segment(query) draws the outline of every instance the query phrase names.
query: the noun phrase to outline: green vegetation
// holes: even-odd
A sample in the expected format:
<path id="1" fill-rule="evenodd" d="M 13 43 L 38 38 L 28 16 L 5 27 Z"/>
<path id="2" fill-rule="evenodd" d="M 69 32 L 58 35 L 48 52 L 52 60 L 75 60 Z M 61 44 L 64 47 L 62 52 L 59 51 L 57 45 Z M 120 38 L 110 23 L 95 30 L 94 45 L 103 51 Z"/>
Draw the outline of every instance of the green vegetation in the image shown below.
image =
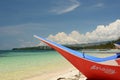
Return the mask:
<path id="1" fill-rule="evenodd" d="M 114 49 L 115 48 L 114 43 L 119 42 L 120 42 L 120 37 L 118 40 L 108 41 L 107 42 L 95 43 L 81 44 L 67 45 L 63 45 L 65 46 L 72 49 L 76 50 L 85 49 Z M 11 50 L 51 50 L 53 49 L 48 46 L 39 46 L 37 47 L 32 47 L 18 48 L 14 48 Z"/>
<path id="2" fill-rule="evenodd" d="M 115 48 L 114 44 L 112 42 L 108 42 L 108 43 L 98 45 L 88 46 L 84 47 L 84 49 L 111 49 Z"/>
<path id="3" fill-rule="evenodd" d="M 36 47 L 30 47 L 18 48 L 14 48 L 11 50 L 51 50 L 53 49 L 48 46 L 38 46 Z"/>
<path id="4" fill-rule="evenodd" d="M 118 40 L 108 41 L 107 42 L 102 44 L 102 43 L 98 45 L 88 46 L 84 47 L 84 49 L 114 49 L 115 48 L 114 43 L 119 42 L 120 42 L 120 37 Z"/>

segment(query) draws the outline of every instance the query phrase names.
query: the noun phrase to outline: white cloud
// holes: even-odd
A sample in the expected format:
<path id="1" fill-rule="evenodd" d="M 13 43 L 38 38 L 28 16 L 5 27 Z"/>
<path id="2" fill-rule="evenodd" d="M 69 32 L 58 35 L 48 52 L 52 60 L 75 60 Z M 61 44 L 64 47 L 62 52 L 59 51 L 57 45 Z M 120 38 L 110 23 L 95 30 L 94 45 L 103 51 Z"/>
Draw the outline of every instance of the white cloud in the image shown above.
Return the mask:
<path id="1" fill-rule="evenodd" d="M 63 44 L 75 43 L 78 42 L 74 39 L 72 38 L 74 37 L 71 37 L 65 33 L 63 32 L 61 32 L 55 35 L 56 36 L 50 35 L 48 38 L 60 43 Z M 64 38 L 64 39 L 63 40 L 63 38 Z"/>
<path id="2" fill-rule="evenodd" d="M 32 32 L 43 31 L 44 29 L 44 31 L 48 28 L 45 28 L 43 24 L 35 23 L 29 23 L 25 24 L 15 25 L 12 26 L 0 27 L 0 35 L 9 36 L 21 35 L 22 33 L 22 35 L 25 34 L 31 33 L 33 36 Z"/>
<path id="3" fill-rule="evenodd" d="M 105 5 L 102 3 L 97 3 L 99 4 L 94 5 L 94 7 L 103 7 Z"/>
<path id="4" fill-rule="evenodd" d="M 26 41 L 22 39 L 19 39 L 18 42 L 20 43 L 20 47 L 28 47 L 26 46 L 31 47 L 35 46 L 35 43 L 31 41 Z"/>
<path id="5" fill-rule="evenodd" d="M 92 4 L 86 7 L 88 9 L 95 9 L 104 8 L 105 6 L 105 4 L 103 3 L 95 3 L 93 4 Z"/>
<path id="6" fill-rule="evenodd" d="M 0 40 L 1 38 L 0 43 L 1 46 L 0 47 L 1 51 L 3 49 L 10 49 L 16 47 L 25 47 L 30 46 L 28 47 L 33 46 L 35 45 L 35 43 L 34 38 L 30 36 L 33 36 L 33 34 L 41 34 L 48 30 L 48 28 L 44 27 L 47 25 L 36 23 L 28 23 L 26 24 L 16 25 L 10 26 L 0 27 Z"/>
<path id="7" fill-rule="evenodd" d="M 58 2 L 54 5 L 57 5 L 51 10 L 50 11 L 57 14 L 62 14 L 70 12 L 74 10 L 81 5 L 80 4 L 77 0 L 60 0 L 60 2 Z"/>
<path id="8" fill-rule="evenodd" d="M 77 44 L 85 43 L 89 43 L 96 42 L 105 41 L 114 40 L 120 37 L 120 21 L 119 19 L 114 22 L 110 23 L 111 24 L 104 26 L 106 25 L 98 25 L 96 29 L 91 32 L 88 32 L 84 34 L 82 34 L 77 31 L 73 31 L 69 34 L 63 33 L 65 32 L 60 32 L 55 35 L 49 35 L 48 38 L 49 39 L 61 44 L 74 44 L 79 43 Z"/>

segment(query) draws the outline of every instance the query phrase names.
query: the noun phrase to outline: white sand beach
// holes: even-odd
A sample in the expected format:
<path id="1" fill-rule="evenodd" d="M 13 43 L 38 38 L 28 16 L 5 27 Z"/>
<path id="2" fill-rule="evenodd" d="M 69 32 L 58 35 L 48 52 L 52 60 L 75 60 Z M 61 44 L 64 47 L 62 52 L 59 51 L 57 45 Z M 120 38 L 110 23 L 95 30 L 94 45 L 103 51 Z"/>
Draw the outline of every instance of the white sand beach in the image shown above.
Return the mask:
<path id="1" fill-rule="evenodd" d="M 47 74 L 33 76 L 26 79 L 24 80 L 86 80 L 85 76 L 81 74 L 78 70 L 73 67 L 69 68 L 62 70 L 49 73 L 45 73 Z"/>

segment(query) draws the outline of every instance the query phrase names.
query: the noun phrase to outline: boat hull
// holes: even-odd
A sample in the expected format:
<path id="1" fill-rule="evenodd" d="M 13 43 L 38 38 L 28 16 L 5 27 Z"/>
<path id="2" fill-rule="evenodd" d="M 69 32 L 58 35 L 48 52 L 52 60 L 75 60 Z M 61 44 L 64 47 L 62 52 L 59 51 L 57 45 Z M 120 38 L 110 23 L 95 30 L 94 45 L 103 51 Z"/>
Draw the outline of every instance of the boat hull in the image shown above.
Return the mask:
<path id="1" fill-rule="evenodd" d="M 87 60 L 83 58 L 80 58 L 66 51 L 60 49 L 50 44 L 47 44 L 53 48 L 63 56 L 73 65 L 83 74 L 87 77 L 88 80 L 120 80 L 120 66 L 116 66 L 106 65 L 102 64 Z"/>
<path id="2" fill-rule="evenodd" d="M 120 80 L 120 66 L 116 66 L 112 65 L 103 64 L 89 60 L 85 58 L 81 57 L 78 56 L 73 54 L 73 53 L 66 49 L 64 49 L 61 47 L 59 47 L 55 42 L 55 44 L 52 42 L 48 40 L 38 37 L 37 38 L 45 43 L 54 49 L 58 52 L 64 57 L 75 67 L 83 74 L 87 77 L 87 80 Z"/>

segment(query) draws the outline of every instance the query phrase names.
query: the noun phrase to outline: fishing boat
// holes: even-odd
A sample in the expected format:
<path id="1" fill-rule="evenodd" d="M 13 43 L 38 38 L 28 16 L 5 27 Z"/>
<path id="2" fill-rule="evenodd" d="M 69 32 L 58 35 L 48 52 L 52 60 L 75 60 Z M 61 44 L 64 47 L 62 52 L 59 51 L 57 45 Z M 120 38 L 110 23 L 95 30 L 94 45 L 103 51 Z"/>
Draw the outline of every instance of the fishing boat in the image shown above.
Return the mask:
<path id="1" fill-rule="evenodd" d="M 35 38 L 37 38 L 48 45 L 49 46 L 54 49 L 58 52 L 64 57 L 75 67 L 84 75 L 86 76 L 87 80 L 120 80 L 120 63 L 119 54 L 115 54 L 115 55 L 104 58 L 98 58 L 93 56 L 87 55 L 83 53 L 78 52 L 74 50 L 68 48 L 56 43 L 41 37 L 34 35 Z"/>

